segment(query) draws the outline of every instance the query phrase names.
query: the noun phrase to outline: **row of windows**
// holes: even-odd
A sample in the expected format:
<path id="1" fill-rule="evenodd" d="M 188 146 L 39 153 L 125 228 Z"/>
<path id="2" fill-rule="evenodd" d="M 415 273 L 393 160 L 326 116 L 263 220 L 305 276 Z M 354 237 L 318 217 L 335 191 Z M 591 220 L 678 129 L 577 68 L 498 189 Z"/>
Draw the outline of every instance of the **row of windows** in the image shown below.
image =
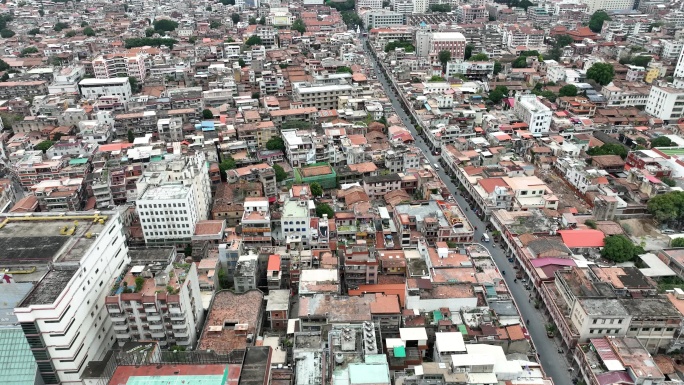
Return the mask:
<path id="1" fill-rule="evenodd" d="M 138 206 L 141 208 L 163 208 L 182 207 L 186 207 L 185 203 L 172 203 L 167 204 L 166 203 L 162 204 L 142 204 Z"/>
<path id="2" fill-rule="evenodd" d="M 171 225 L 162 225 L 156 226 L 158 225 L 153 225 L 149 226 L 154 229 L 160 228 L 158 229 L 177 228 L 187 228 L 190 226 L 187 224 L 177 224 L 179 225 L 174 224 L 170 224 Z"/>
<path id="3" fill-rule="evenodd" d="M 157 236 L 178 235 L 189 235 L 190 233 L 190 231 L 164 231 L 160 232 L 149 232 L 149 235 L 152 236 L 152 235 Z"/>
<path id="4" fill-rule="evenodd" d="M 141 221 L 144 222 L 159 222 L 178 221 L 185 221 L 189 220 L 185 217 L 168 217 L 166 218 L 142 218 Z"/>

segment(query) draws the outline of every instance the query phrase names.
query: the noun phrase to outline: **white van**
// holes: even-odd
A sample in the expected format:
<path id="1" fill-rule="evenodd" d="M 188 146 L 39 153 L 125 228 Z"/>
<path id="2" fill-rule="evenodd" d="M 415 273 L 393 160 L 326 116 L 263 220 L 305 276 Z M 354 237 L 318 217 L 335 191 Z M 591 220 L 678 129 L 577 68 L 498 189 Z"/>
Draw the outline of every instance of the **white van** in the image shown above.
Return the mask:
<path id="1" fill-rule="evenodd" d="M 489 236 L 487 235 L 489 234 L 483 234 L 481 240 L 484 242 L 489 242 L 490 240 Z"/>
<path id="2" fill-rule="evenodd" d="M 439 170 L 440 168 L 438 164 L 436 162 L 435 164 L 434 162 L 433 167 L 435 170 Z"/>

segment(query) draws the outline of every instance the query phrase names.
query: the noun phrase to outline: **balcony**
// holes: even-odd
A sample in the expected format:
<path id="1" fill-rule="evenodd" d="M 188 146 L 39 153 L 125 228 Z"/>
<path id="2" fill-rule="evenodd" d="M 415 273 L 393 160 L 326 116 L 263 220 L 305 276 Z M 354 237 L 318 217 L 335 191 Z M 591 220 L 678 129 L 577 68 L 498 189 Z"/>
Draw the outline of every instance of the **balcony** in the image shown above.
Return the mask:
<path id="1" fill-rule="evenodd" d="M 126 320 L 126 316 L 122 314 L 118 314 L 115 316 L 113 315 L 109 318 L 111 318 L 112 322 L 116 323 L 121 322 L 125 322 Z"/>
<path id="2" fill-rule="evenodd" d="M 161 332 L 155 332 L 151 333 L 151 334 L 153 338 L 165 338 L 166 336 L 166 335 L 163 331 Z"/>
<path id="3" fill-rule="evenodd" d="M 161 320 L 161 316 L 159 315 L 148 315 L 148 321 L 153 322 L 160 322 Z"/>
<path id="4" fill-rule="evenodd" d="M 161 323 L 157 324 L 149 324 L 149 329 L 152 330 L 162 330 L 164 327 L 165 326 Z"/>
<path id="5" fill-rule="evenodd" d="M 186 324 L 184 323 L 173 323 L 172 326 L 173 329 L 184 329 L 186 328 Z"/>
<path id="6" fill-rule="evenodd" d="M 114 323 L 113 327 L 115 331 L 126 330 L 128 330 L 128 324 L 124 322 L 122 323 Z"/>
<path id="7" fill-rule="evenodd" d="M 145 312 L 148 313 L 157 313 L 157 308 L 154 306 L 146 306 L 144 309 Z"/>
<path id="8" fill-rule="evenodd" d="M 109 314 L 115 315 L 113 314 L 118 314 L 122 313 L 122 310 L 117 306 L 110 306 L 106 308 L 108 309 Z"/>
<path id="9" fill-rule="evenodd" d="M 115 334 L 117 339 L 125 339 L 130 337 L 128 330 L 124 330 L 126 331 L 117 331 Z"/>
<path id="10" fill-rule="evenodd" d="M 189 335 L 186 328 L 181 332 L 174 332 L 174 336 L 178 339 L 187 338 L 189 337 Z"/>
<path id="11" fill-rule="evenodd" d="M 177 314 L 181 314 L 181 310 L 180 307 L 169 307 L 169 313 L 173 314 L 171 315 Z"/>
<path id="12" fill-rule="evenodd" d="M 185 319 L 185 314 L 172 314 L 170 318 L 171 318 L 172 321 L 184 321 Z"/>

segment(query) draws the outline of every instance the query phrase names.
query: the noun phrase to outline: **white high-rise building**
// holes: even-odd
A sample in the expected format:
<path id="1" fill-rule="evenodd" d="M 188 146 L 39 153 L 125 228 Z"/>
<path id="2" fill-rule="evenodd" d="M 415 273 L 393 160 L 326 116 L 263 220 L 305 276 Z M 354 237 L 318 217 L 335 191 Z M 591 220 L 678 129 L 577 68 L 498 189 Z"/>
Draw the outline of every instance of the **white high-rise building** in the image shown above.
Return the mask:
<path id="1" fill-rule="evenodd" d="M 552 112 L 550 109 L 539 101 L 536 95 L 532 94 L 517 94 L 514 107 L 514 113 L 521 119 L 528 124 L 529 130 L 534 136 L 538 136 L 549 130 L 551 122 Z"/>
<path id="2" fill-rule="evenodd" d="M 138 194 L 136 205 L 146 244 L 189 243 L 194 232 L 195 226 L 198 221 L 208 219 L 211 200 L 210 183 L 207 163 L 203 153 L 199 153 L 191 157 L 186 157 L 165 162 L 159 162 L 151 163 L 136 185 Z"/>
<path id="3" fill-rule="evenodd" d="M 587 13 L 592 14 L 596 11 L 601 10 L 607 11 L 620 10 L 631 10 L 634 4 L 634 0 L 582 0 L 583 3 L 587 5 L 588 8 Z"/>
<path id="4" fill-rule="evenodd" d="M 0 231 L 0 246 L 4 257 L 22 265 L 24 259 L 30 257 L 35 265 L 35 258 L 51 263 L 49 270 L 15 309 L 15 313 L 38 364 L 38 370 L 44 384 L 59 384 L 78 385 L 83 384 L 81 377 L 89 361 L 101 360 L 115 342 L 114 331 L 105 306 L 105 299 L 116 278 L 120 276 L 130 261 L 122 221 L 118 212 L 99 212 L 67 213 L 58 219 L 51 214 L 36 213 L 15 215 L 5 214 L 7 221 Z"/>
<path id="5" fill-rule="evenodd" d="M 662 120 L 675 122 L 684 116 L 684 89 L 671 87 L 657 86 L 653 86 L 650 91 L 645 109 L 646 112 Z M 682 81 L 681 78 L 674 81 L 677 82 L 677 80 Z"/>
<path id="6" fill-rule="evenodd" d="M 124 102 L 131 100 L 132 94 L 132 90 L 128 77 L 119 77 L 121 78 L 97 79 L 84 79 L 79 82 L 79 90 L 83 98 L 95 100 L 104 96 L 117 96 Z"/>
<path id="7" fill-rule="evenodd" d="M 145 57 L 139 54 L 131 53 L 116 53 L 112 54 L 102 55 L 96 58 L 92 62 L 93 69 L 96 78 L 100 79 L 104 79 L 120 77 L 133 77 L 144 82 L 146 75 L 146 70 Z"/>

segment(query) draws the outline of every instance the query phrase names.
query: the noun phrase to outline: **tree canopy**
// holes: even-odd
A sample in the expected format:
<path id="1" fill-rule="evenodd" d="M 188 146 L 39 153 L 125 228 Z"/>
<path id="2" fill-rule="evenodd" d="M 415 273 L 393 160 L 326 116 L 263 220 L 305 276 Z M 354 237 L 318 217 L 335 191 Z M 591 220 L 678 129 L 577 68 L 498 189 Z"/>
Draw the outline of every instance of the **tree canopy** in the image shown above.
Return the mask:
<path id="1" fill-rule="evenodd" d="M 509 91 L 507 87 L 503 86 L 497 86 L 494 90 L 490 92 L 488 96 L 489 100 L 496 104 L 500 102 L 504 97 L 508 96 Z"/>
<path id="2" fill-rule="evenodd" d="M 561 48 L 569 45 L 574 41 L 572 37 L 566 34 L 564 35 L 559 35 L 555 37 L 555 39 L 554 46 L 557 47 Z"/>
<path id="3" fill-rule="evenodd" d="M 163 45 L 173 49 L 173 45 L 177 43 L 177 40 L 170 38 L 157 38 L 145 37 L 143 38 L 130 38 L 125 40 L 125 47 L 128 49 L 138 47 L 148 46 L 159 47 Z"/>
<path id="4" fill-rule="evenodd" d="M 239 14 L 238 13 L 235 13 L 231 14 L 231 20 L 232 20 L 234 24 L 236 24 L 241 21 L 241 18 Z"/>
<path id="5" fill-rule="evenodd" d="M 587 71 L 586 75 L 588 79 L 592 79 L 601 85 L 607 85 L 613 80 L 614 76 L 614 69 L 612 65 L 608 63 L 594 63 Z"/>
<path id="6" fill-rule="evenodd" d="M 281 126 L 281 131 L 283 130 L 298 129 L 307 129 L 311 128 L 311 123 L 305 121 L 301 121 L 293 120 L 294 121 L 290 121 L 284 122 Z"/>
<path id="7" fill-rule="evenodd" d="M 53 30 L 59 32 L 70 27 L 69 26 L 67 23 L 62 22 L 58 22 L 54 25 Z"/>
<path id="8" fill-rule="evenodd" d="M 674 146 L 674 144 L 668 137 L 664 136 L 660 136 L 651 140 L 651 147 L 667 147 Z"/>
<path id="9" fill-rule="evenodd" d="M 214 119 L 214 116 L 211 110 L 207 109 L 205 109 L 202 111 L 202 115 L 203 119 L 209 120 Z"/>
<path id="10" fill-rule="evenodd" d="M 5 28 L 5 29 L 0 30 L 0 37 L 5 38 L 9 38 L 13 37 L 16 33 L 12 30 L 8 29 Z"/>
<path id="11" fill-rule="evenodd" d="M 27 33 L 29 35 L 34 36 L 40 33 L 40 28 L 32 28 L 34 29 L 30 29 Z"/>
<path id="12" fill-rule="evenodd" d="M 20 52 L 20 56 L 22 56 L 22 57 L 30 54 L 37 53 L 38 51 L 38 49 L 36 47 L 32 46 L 25 48 Z"/>
<path id="13" fill-rule="evenodd" d="M 266 144 L 266 148 L 269 150 L 279 150 L 283 151 L 285 150 L 285 146 L 284 141 L 281 137 L 274 137 L 270 139 L 269 139 L 267 143 Z"/>
<path id="14" fill-rule="evenodd" d="M 677 191 L 673 191 L 665 194 L 659 194 L 649 200 L 647 204 L 648 211 L 654 216 L 657 221 L 663 224 L 674 224 L 676 228 L 681 228 L 680 223 L 684 217 L 684 192 Z"/>
<path id="15" fill-rule="evenodd" d="M 608 21 L 611 20 L 607 13 L 603 10 L 599 10 L 594 12 L 591 17 L 589 23 L 589 27 L 593 32 L 597 33 L 601 32 L 603 25 L 604 21 Z"/>
<path id="16" fill-rule="evenodd" d="M 431 12 L 435 12 L 446 13 L 451 11 L 451 5 L 449 4 L 431 4 L 429 8 Z"/>
<path id="17" fill-rule="evenodd" d="M 88 26 L 84 28 L 82 32 L 85 36 L 89 36 L 89 37 L 97 35 L 96 34 L 96 32 L 89 26 Z"/>
<path id="18" fill-rule="evenodd" d="M 319 203 L 317 204 L 316 205 L 316 213 L 317 217 L 322 218 L 323 214 L 327 214 L 327 216 L 329 219 L 334 217 L 334 211 L 328 204 L 324 203 Z"/>
<path id="19" fill-rule="evenodd" d="M 174 21 L 166 19 L 158 19 L 160 20 L 155 20 L 153 24 L 155 30 L 168 32 L 173 31 L 178 27 L 178 23 Z"/>
<path id="20" fill-rule="evenodd" d="M 253 35 L 249 37 L 245 43 L 246 46 L 250 47 L 254 45 L 258 45 L 262 44 L 262 38 L 257 35 Z"/>
<path id="21" fill-rule="evenodd" d="M 353 74 L 353 70 L 349 67 L 345 66 L 342 66 L 337 68 L 336 73 L 346 73 Z"/>
<path id="22" fill-rule="evenodd" d="M 10 65 L 6 62 L 4 60 L 0 59 L 0 71 L 5 71 L 9 69 L 10 69 Z"/>
<path id="23" fill-rule="evenodd" d="M 674 238 L 671 243 L 671 247 L 684 247 L 684 238 Z"/>
<path id="24" fill-rule="evenodd" d="M 618 263 L 630 261 L 639 255 L 644 253 L 644 249 L 640 246 L 636 246 L 630 239 L 623 235 L 615 235 L 604 238 L 604 246 L 600 253 L 602 257 Z"/>
<path id="25" fill-rule="evenodd" d="M 393 51 L 397 48 L 404 48 L 405 52 L 409 53 L 414 52 L 415 52 L 415 46 L 409 42 L 407 41 L 399 40 L 401 41 L 394 41 L 387 44 L 384 49 L 385 52 L 389 52 Z"/>
<path id="26" fill-rule="evenodd" d="M 49 140 L 46 140 L 42 142 L 35 146 L 35 150 L 39 150 L 43 152 L 44 153 L 51 147 L 53 146 L 54 142 Z"/>
<path id="27" fill-rule="evenodd" d="M 569 84 L 560 88 L 559 92 L 559 96 L 563 97 L 564 96 L 576 96 L 578 92 L 578 91 L 577 87 L 571 84 Z"/>
<path id="28" fill-rule="evenodd" d="M 297 32 L 303 33 L 306 31 L 306 27 L 302 19 L 300 17 L 293 22 L 291 29 L 294 30 L 299 31 Z"/>
<path id="29" fill-rule="evenodd" d="M 598 146 L 589 148 L 586 152 L 587 154 L 592 156 L 609 155 L 619 155 L 623 159 L 625 159 L 627 155 L 627 149 L 620 144 L 610 143 L 606 143 L 599 147 Z"/>
<path id="30" fill-rule="evenodd" d="M 283 181 L 283 180 L 287 179 L 288 175 L 287 174 L 281 166 L 277 164 L 273 164 L 273 168 L 275 172 L 276 181 L 279 182 Z"/>
<path id="31" fill-rule="evenodd" d="M 216 20 L 212 20 L 209 25 L 210 29 L 216 29 L 220 28 L 222 24 L 221 22 Z"/>
<path id="32" fill-rule="evenodd" d="M 465 60 L 467 60 L 472 56 L 472 52 L 474 48 L 474 45 L 470 44 L 467 44 L 465 48 L 464 57 Z"/>
<path id="33" fill-rule="evenodd" d="M 311 192 L 314 197 L 319 197 L 323 195 L 323 190 L 322 186 L 318 183 L 316 182 L 314 182 L 309 185 Z"/>
<path id="34" fill-rule="evenodd" d="M 512 67 L 515 68 L 526 68 L 527 66 L 527 58 L 523 56 L 518 56 L 512 63 Z"/>
<path id="35" fill-rule="evenodd" d="M 470 61 L 488 61 L 489 59 L 489 58 L 486 54 L 482 53 L 477 53 L 479 54 L 473 55 L 467 60 Z"/>

